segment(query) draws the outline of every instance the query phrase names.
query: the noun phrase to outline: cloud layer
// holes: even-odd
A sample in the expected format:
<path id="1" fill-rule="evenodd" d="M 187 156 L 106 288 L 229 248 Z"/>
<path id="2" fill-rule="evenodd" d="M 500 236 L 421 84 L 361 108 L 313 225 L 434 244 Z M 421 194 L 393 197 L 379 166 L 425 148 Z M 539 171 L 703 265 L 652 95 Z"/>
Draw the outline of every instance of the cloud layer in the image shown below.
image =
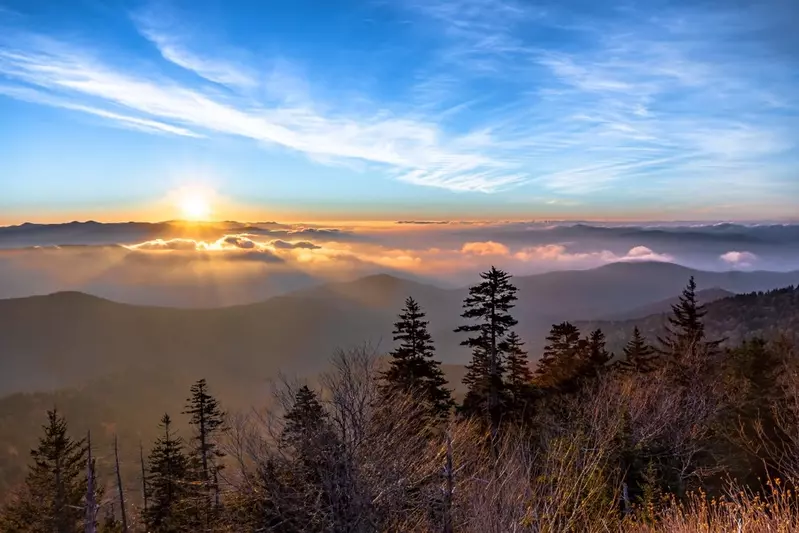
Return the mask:
<path id="1" fill-rule="evenodd" d="M 705 270 L 753 269 L 799 270 L 799 226 L 741 226 L 737 225 L 687 226 L 607 226 L 572 224 L 451 222 L 447 224 L 403 224 L 341 228 L 267 224 L 229 224 L 196 226 L 194 236 L 184 224 L 97 224 L 31 225 L 0 228 L 0 298 L 67 290 L 82 290 L 123 301 L 165 305 L 207 306 L 251 302 L 323 282 L 350 279 L 377 273 L 389 273 L 451 287 L 472 283 L 479 272 L 493 265 L 520 276 L 550 271 L 593 268 L 616 262 L 665 261 Z"/>

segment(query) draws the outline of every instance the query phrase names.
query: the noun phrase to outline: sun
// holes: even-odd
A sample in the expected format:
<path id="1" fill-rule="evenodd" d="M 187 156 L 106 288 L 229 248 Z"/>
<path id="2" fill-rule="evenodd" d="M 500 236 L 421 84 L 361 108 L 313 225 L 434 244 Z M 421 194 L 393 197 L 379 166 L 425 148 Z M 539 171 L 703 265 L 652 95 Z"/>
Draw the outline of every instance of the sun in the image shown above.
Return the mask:
<path id="1" fill-rule="evenodd" d="M 210 219 L 211 215 L 211 207 L 210 200 L 208 195 L 198 191 L 188 191 L 181 194 L 177 202 L 183 218 L 187 220 L 196 221 L 206 221 Z"/>

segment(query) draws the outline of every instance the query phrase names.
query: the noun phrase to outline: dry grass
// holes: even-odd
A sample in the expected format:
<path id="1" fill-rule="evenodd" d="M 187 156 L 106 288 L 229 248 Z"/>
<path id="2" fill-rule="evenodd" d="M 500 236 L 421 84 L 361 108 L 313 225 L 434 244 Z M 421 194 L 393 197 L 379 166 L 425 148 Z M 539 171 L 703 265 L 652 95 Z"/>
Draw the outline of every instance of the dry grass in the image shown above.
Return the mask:
<path id="1" fill-rule="evenodd" d="M 701 493 L 692 494 L 685 504 L 670 503 L 663 509 L 656 511 L 657 518 L 654 524 L 639 524 L 631 523 L 623 530 L 638 533 L 699 533 L 703 532 L 772 533 L 786 533 L 799 531 L 799 500 L 795 492 L 784 487 L 779 479 L 769 483 L 770 494 L 766 498 L 741 491 L 737 492 L 731 491 L 722 499 L 708 499 Z"/>
<path id="2" fill-rule="evenodd" d="M 325 441 L 319 443 L 320 470 L 315 474 L 323 488 L 298 487 L 303 496 L 259 478 L 259 465 L 276 464 L 279 471 L 292 473 L 295 458 L 274 445 L 281 424 L 279 415 L 236 420 L 231 426 L 227 451 L 233 460 L 228 471 L 229 497 L 271 501 L 279 518 L 285 509 L 287 522 L 300 517 L 306 531 L 450 533 L 579 533 L 693 533 L 700 532 L 773 533 L 799 531 L 799 500 L 785 482 L 774 480 L 766 497 L 731 488 L 722 499 L 710 499 L 698 491 L 681 500 L 651 501 L 646 508 L 635 507 L 626 516 L 622 511 L 623 473 L 619 458 L 624 446 L 645 447 L 654 442 L 666 446 L 671 457 L 677 458 L 679 478 L 687 483 L 715 472 L 713 466 L 693 467 L 694 457 L 703 453 L 707 435 L 703 431 L 719 410 L 713 391 L 704 391 L 695 386 L 668 387 L 664 375 L 655 373 L 644 378 L 600 381 L 593 389 L 535 417 L 527 430 L 505 429 L 498 441 L 491 441 L 490 433 L 480 421 L 452 419 L 441 425 L 419 427 L 420 412 L 413 398 L 398 396 L 376 402 L 376 365 L 368 349 L 339 355 L 333 362 L 333 371 L 323 381 L 323 399 L 338 446 L 332 456 Z M 276 405 L 289 403 L 294 389 L 286 383 Z M 307 494 L 327 493 L 328 503 L 309 500 Z M 282 530 L 251 523 L 258 531 Z"/>

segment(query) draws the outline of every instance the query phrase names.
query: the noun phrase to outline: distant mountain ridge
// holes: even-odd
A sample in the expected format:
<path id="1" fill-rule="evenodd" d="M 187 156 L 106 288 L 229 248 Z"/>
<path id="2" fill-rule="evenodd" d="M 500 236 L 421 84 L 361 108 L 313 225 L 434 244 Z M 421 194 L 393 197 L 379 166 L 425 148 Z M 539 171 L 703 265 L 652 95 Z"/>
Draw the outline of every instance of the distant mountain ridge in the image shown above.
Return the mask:
<path id="1" fill-rule="evenodd" d="M 677 244 L 685 249 L 708 242 L 727 245 L 751 245 L 757 248 L 764 245 L 799 243 L 799 223 L 770 223 L 755 224 L 733 223 L 714 224 L 686 223 L 656 223 L 622 224 L 563 221 L 532 221 L 528 222 L 509 222 L 507 226 L 518 228 L 521 232 L 507 234 L 514 242 L 528 234 L 530 227 L 549 236 L 549 242 L 561 242 L 588 238 L 600 240 L 617 239 L 632 246 L 656 244 L 668 245 Z M 18 246 L 86 244 L 119 244 L 155 238 L 168 238 L 177 234 L 186 235 L 187 228 L 196 233 L 217 234 L 232 231 L 258 230 L 268 227 L 272 229 L 313 226 L 285 224 L 274 221 L 261 222 L 231 221 L 188 222 L 177 220 L 154 222 L 101 222 L 90 220 L 51 224 L 26 222 L 18 225 L 0 226 L 0 249 Z M 470 224 L 452 223 L 468 229 Z"/>
<path id="2" fill-rule="evenodd" d="M 0 227 L 0 249 L 6 248 L 40 246 L 101 245 L 130 244 L 158 238 L 167 239 L 177 237 L 202 238 L 218 238 L 229 232 L 242 233 L 256 231 L 263 231 L 265 227 L 286 229 L 291 227 L 273 222 L 252 223 L 241 223 L 232 221 L 190 222 L 179 220 L 156 222 L 114 222 L 106 223 L 89 220 L 52 224 L 43 224 L 26 222 L 19 225 Z"/>
<path id="3" fill-rule="evenodd" d="M 469 359 L 469 351 L 458 345 L 462 337 L 452 331 L 460 324 L 461 305 L 467 288 L 449 290 L 383 274 L 345 283 L 326 284 L 253 304 L 209 309 L 183 309 L 122 304 L 76 292 L 0 301 L 0 394 L 17 391 L 44 390 L 80 384 L 88 379 L 131 368 L 161 367 L 171 370 L 258 383 L 280 372 L 313 374 L 322 368 L 333 349 L 368 342 L 386 351 L 392 344 L 392 324 L 407 295 L 415 297 L 426 310 L 440 358 L 446 363 L 463 364 Z M 599 319 L 676 296 L 692 274 L 701 287 L 717 287 L 736 292 L 749 292 L 799 284 L 799 272 L 788 273 L 700 272 L 665 263 L 619 263 L 591 270 L 558 272 L 513 278 L 520 291 L 514 314 L 519 321 L 517 329 L 536 359 L 550 324 L 564 320 Z"/>
<path id="4" fill-rule="evenodd" d="M 645 317 L 657 314 L 667 313 L 671 311 L 672 306 L 678 303 L 679 295 L 674 297 L 636 308 L 631 310 L 605 317 L 605 320 L 612 321 L 628 320 Z M 735 296 L 737 294 L 727 290 L 715 287 L 708 289 L 697 291 L 697 298 L 700 303 L 706 304 L 729 297 Z"/>
<path id="5" fill-rule="evenodd" d="M 640 307 L 671 298 L 678 295 L 690 277 L 694 276 L 700 289 L 716 288 L 735 293 L 742 293 L 779 288 L 799 283 L 799 272 L 734 271 L 718 272 L 701 271 L 666 262 L 616 262 L 595 269 L 578 271 L 557 271 L 544 274 L 514 278 L 514 282 L 520 290 L 519 308 L 523 316 L 531 314 L 534 306 L 549 307 L 553 311 L 546 313 L 553 321 L 572 320 L 596 320 L 618 313 L 628 312 Z"/>
<path id="6" fill-rule="evenodd" d="M 724 339 L 723 345 L 734 346 L 747 339 L 758 337 L 772 339 L 783 336 L 799 340 L 799 286 L 791 286 L 779 289 L 735 295 L 707 303 L 704 321 L 708 339 Z M 668 319 L 668 310 L 654 314 L 629 320 L 580 322 L 575 324 L 586 332 L 598 328 L 602 329 L 606 336 L 610 347 L 619 353 L 636 326 L 653 344 L 658 337 L 664 334 Z"/>

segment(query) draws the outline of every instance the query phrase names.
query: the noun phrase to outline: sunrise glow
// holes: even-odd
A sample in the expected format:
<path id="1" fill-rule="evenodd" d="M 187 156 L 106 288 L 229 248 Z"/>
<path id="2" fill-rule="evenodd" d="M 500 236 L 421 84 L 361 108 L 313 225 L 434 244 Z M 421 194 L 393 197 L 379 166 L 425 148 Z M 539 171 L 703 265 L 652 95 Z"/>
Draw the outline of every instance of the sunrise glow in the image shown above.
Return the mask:
<path id="1" fill-rule="evenodd" d="M 212 210 L 209 192 L 198 190 L 185 190 L 176 195 L 177 199 L 177 206 L 179 210 L 181 218 L 192 221 L 206 221 L 211 219 Z"/>

